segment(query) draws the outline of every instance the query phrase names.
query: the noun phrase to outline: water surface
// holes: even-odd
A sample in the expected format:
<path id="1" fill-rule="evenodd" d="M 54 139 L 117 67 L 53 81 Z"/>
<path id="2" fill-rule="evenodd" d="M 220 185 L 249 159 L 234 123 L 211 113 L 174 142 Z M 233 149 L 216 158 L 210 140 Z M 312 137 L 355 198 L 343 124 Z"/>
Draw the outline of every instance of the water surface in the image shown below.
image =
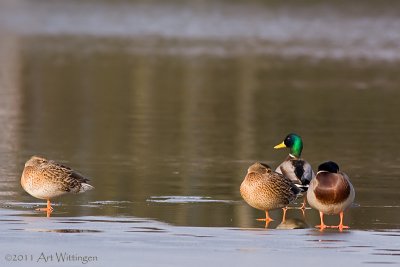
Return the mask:
<path id="1" fill-rule="evenodd" d="M 357 192 L 355 205 L 348 213 L 347 218 L 352 227 L 361 229 L 387 229 L 399 227 L 399 201 L 397 189 L 400 159 L 397 155 L 399 140 L 396 134 L 399 130 L 397 115 L 400 110 L 397 104 L 400 94 L 396 87 L 400 82 L 396 72 L 399 66 L 392 62 L 370 62 L 325 60 L 317 62 L 302 58 L 288 59 L 269 56 L 237 55 L 226 56 L 152 55 L 116 50 L 110 45 L 109 50 L 80 53 L 74 45 L 68 46 L 71 37 L 48 38 L 24 37 L 20 50 L 18 87 L 6 96 L 15 101 L 15 108 L 4 113 L 13 119 L 3 153 L 5 188 L 2 198 L 6 203 L 35 201 L 21 190 L 18 180 L 25 160 L 35 153 L 61 161 L 91 178 L 96 190 L 80 196 L 67 196 L 59 200 L 62 205 L 58 210 L 66 209 L 71 214 L 145 216 L 180 225 L 203 226 L 257 226 L 253 218 L 261 213 L 251 209 L 241 201 L 238 189 L 249 165 L 259 160 L 276 167 L 286 156 L 287 151 L 274 151 L 273 146 L 281 141 L 287 133 L 293 131 L 302 135 L 305 145 L 303 156 L 316 168 L 323 160 L 335 160 L 351 178 Z M 151 201 L 164 196 L 190 197 L 194 196 L 207 197 L 217 201 L 162 202 Z M 83 206 L 94 201 L 122 201 L 117 205 L 92 208 Z M 102 40 L 81 37 L 79 46 L 90 46 Z M 313 210 L 307 214 L 314 223 L 317 215 Z M 51 43 L 56 47 L 62 44 L 63 49 L 48 50 Z M 123 46 L 130 41 L 120 40 Z M 46 49 L 41 48 L 41 43 L 46 43 Z M 210 214 L 210 207 L 216 212 Z"/>
<path id="2" fill-rule="evenodd" d="M 257 263 L 267 254 L 278 264 L 287 252 L 303 257 L 304 261 L 316 261 L 339 256 L 356 265 L 397 264 L 400 199 L 398 193 L 400 170 L 399 104 L 400 97 L 398 11 L 386 2 L 378 8 L 372 3 L 360 6 L 351 2 L 345 12 L 340 12 L 343 4 L 311 3 L 303 5 L 236 1 L 233 5 L 222 2 L 206 5 L 175 2 L 166 3 L 119 2 L 113 6 L 100 0 L 88 3 L 35 1 L 35 5 L 22 1 L 5 1 L 0 7 L 0 60 L 0 161 L 0 194 L 2 247 L 23 247 L 10 253 L 36 253 L 38 249 L 26 248 L 20 244 L 34 237 L 49 252 L 57 237 L 69 239 L 89 254 L 94 251 L 106 252 L 117 243 L 122 261 L 130 259 L 127 250 L 144 255 L 162 254 L 158 260 L 146 255 L 141 262 L 163 265 L 161 258 L 174 250 L 172 263 L 184 263 L 195 257 L 215 252 L 217 262 L 231 255 L 236 262 Z M 275 220 L 266 231 L 264 225 L 254 220 L 264 213 L 253 209 L 241 200 L 239 187 L 249 165 L 258 160 L 275 167 L 285 158 L 287 152 L 272 149 L 290 132 L 298 132 L 304 139 L 303 155 L 315 168 L 324 160 L 335 160 L 349 176 L 356 189 L 356 203 L 346 212 L 345 220 L 352 230 L 341 233 L 334 231 L 319 232 L 311 228 L 319 221 L 318 212 L 308 209 L 304 215 L 298 210 L 288 210 L 288 217 L 295 225 L 280 225 L 281 210 L 271 212 Z M 32 209 L 45 204 L 24 193 L 18 181 L 25 161 L 34 154 L 57 160 L 88 176 L 96 189 L 85 194 L 55 199 L 55 211 L 48 220 Z M 310 258 L 296 251 L 298 247 L 318 256 Z M 105 253 L 106 257 L 95 263 L 105 265 L 114 258 Z M 335 215 L 326 219 L 332 225 L 339 221 Z M 294 227 L 307 228 L 303 230 L 271 230 Z M 97 249 L 84 250 L 86 242 Z M 106 240 L 103 247 L 98 240 Z"/>

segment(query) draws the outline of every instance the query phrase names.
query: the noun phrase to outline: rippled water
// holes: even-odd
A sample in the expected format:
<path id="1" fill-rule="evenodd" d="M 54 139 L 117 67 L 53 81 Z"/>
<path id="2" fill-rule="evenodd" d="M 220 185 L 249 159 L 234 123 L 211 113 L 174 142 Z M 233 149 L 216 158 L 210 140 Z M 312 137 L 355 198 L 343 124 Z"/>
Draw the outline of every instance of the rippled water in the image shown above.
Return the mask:
<path id="1" fill-rule="evenodd" d="M 267 250 L 276 251 L 262 245 L 265 236 L 270 236 L 279 254 L 284 252 L 287 240 L 300 239 L 292 244 L 311 251 L 317 248 L 327 248 L 320 258 L 334 250 L 369 256 L 360 262 L 359 256 L 345 258 L 356 264 L 398 264 L 398 241 L 393 241 L 400 227 L 400 200 L 398 191 L 400 171 L 399 104 L 399 66 L 400 42 L 398 9 L 382 4 L 378 10 L 374 3 L 361 6 L 351 2 L 344 13 L 340 12 L 343 2 L 335 5 L 325 3 L 304 5 L 254 2 L 229 4 L 222 2 L 206 5 L 199 0 L 192 4 L 177 2 L 163 3 L 123 2 L 113 5 L 100 1 L 82 4 L 74 1 L 51 3 L 47 1 L 5 1 L 0 6 L 0 60 L 0 162 L 0 203 L 2 218 L 0 228 L 10 240 L 17 235 L 17 240 L 36 237 L 39 232 L 44 240 L 53 240 L 53 233 L 90 234 L 88 243 L 95 244 L 100 237 L 121 243 L 132 242 L 124 233 L 147 233 L 132 247 L 137 248 L 147 243 L 157 247 L 154 251 L 165 250 L 169 245 L 155 245 L 158 239 L 174 237 L 171 242 L 181 242 L 180 236 L 189 237 L 187 242 L 207 249 L 215 235 L 223 250 L 254 254 L 257 260 Z M 311 230 L 265 232 L 263 224 L 254 220 L 264 214 L 245 205 L 239 194 L 239 186 L 250 164 L 259 160 L 276 167 L 285 157 L 287 152 L 272 149 L 290 132 L 298 132 L 305 142 L 303 156 L 316 168 L 321 161 L 335 160 L 350 177 L 356 191 L 356 203 L 346 212 L 345 221 L 353 229 L 337 236 L 336 231 L 318 232 Z M 49 221 L 33 209 L 44 204 L 25 193 L 18 182 L 25 162 L 34 153 L 65 163 L 90 178 L 95 190 L 76 196 L 66 196 L 55 200 L 55 211 Z M 280 224 L 281 210 L 270 213 L 277 220 L 268 227 L 282 229 L 307 228 L 319 223 L 316 210 L 307 209 L 304 217 L 299 210 L 288 210 L 288 224 Z M 337 223 L 338 217 L 327 217 L 327 223 Z M 245 239 L 235 243 L 237 232 Z M 256 235 L 256 244 L 248 243 Z M 381 242 L 374 246 L 375 237 Z M 157 237 L 147 239 L 150 233 Z"/>
<path id="2" fill-rule="evenodd" d="M 257 226 L 253 218 L 261 213 L 251 209 L 241 201 L 238 189 L 249 165 L 255 161 L 264 161 L 275 167 L 286 157 L 286 151 L 274 151 L 273 146 L 281 141 L 288 132 L 295 131 L 302 135 L 305 143 L 304 156 L 316 168 L 320 162 L 330 159 L 337 161 L 343 170 L 349 174 L 357 191 L 356 204 L 348 213 L 347 217 L 351 227 L 363 229 L 399 228 L 399 199 L 397 191 L 400 159 L 397 155 L 399 144 L 396 133 L 399 127 L 397 116 L 400 78 L 395 74 L 399 66 L 392 62 L 368 62 L 327 60 L 289 59 L 267 56 L 237 55 L 223 56 L 153 55 L 122 51 L 109 44 L 107 51 L 84 52 L 72 44 L 75 40 L 71 37 L 22 37 L 18 51 L 18 77 L 3 98 L 11 108 L 3 110 L 6 128 L 2 154 L 4 187 L 1 195 L 5 204 L 21 209 L 15 202 L 31 202 L 35 200 L 20 189 L 19 180 L 24 162 L 34 153 L 63 162 L 91 178 L 96 190 L 79 196 L 67 196 L 58 200 L 61 206 L 56 211 L 64 210 L 76 215 L 128 215 L 148 217 L 180 225 L 207 226 Z M 102 40 L 89 38 L 79 38 L 79 47 L 89 47 Z M 106 205 L 94 208 L 82 205 L 95 201 L 105 201 Z M 317 222 L 317 212 L 309 211 L 310 224 Z M 210 214 L 210 207 L 216 212 Z"/>
<path id="3" fill-rule="evenodd" d="M 25 214 L 8 214 L 1 209 L 0 228 L 2 234 L 1 251 L 4 255 L 7 264 L 46 266 L 53 264 L 65 266 L 79 266 L 86 261 L 96 266 L 106 266 L 117 263 L 130 263 L 133 259 L 137 265 L 166 266 L 182 266 L 189 264 L 196 266 L 230 264 L 236 266 L 251 264 L 257 264 L 266 260 L 274 265 L 283 266 L 290 260 L 295 258 L 303 263 L 307 262 L 312 265 L 336 266 L 341 262 L 354 266 L 366 266 L 395 265 L 399 254 L 398 243 L 399 232 L 394 231 L 372 232 L 353 230 L 339 234 L 327 231 L 323 233 L 311 229 L 295 230 L 266 231 L 261 228 L 255 228 L 183 227 L 176 227 L 157 221 L 134 217 L 119 217 L 89 216 L 41 218 L 34 220 Z M 35 239 L 35 246 L 20 245 L 30 239 Z M 209 254 L 213 257 L 204 257 Z M 59 255 L 71 255 L 63 257 Z"/>

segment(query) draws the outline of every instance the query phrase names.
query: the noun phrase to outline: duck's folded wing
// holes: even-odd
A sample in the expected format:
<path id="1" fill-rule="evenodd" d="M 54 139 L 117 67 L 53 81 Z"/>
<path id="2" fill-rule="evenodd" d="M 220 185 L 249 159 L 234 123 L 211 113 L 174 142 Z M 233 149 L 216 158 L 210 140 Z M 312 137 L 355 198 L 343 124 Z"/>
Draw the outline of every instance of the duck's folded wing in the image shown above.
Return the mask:
<path id="1" fill-rule="evenodd" d="M 66 192 L 72 192 L 77 193 L 86 191 L 92 189 L 93 187 L 86 183 L 90 180 L 84 176 L 68 167 L 53 161 L 48 161 L 45 165 L 41 167 L 42 174 L 52 180 L 53 182 L 59 184 L 60 189 Z"/>

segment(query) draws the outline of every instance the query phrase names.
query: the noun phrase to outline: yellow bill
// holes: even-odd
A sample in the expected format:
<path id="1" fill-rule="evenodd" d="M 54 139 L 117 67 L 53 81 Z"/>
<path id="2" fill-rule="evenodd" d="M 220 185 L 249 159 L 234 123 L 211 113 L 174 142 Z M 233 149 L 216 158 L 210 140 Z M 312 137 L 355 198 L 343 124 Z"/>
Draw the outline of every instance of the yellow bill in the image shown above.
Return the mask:
<path id="1" fill-rule="evenodd" d="M 286 148 L 285 147 L 287 146 L 283 143 L 285 142 L 283 142 L 279 144 L 275 146 L 274 145 L 274 149 Z"/>

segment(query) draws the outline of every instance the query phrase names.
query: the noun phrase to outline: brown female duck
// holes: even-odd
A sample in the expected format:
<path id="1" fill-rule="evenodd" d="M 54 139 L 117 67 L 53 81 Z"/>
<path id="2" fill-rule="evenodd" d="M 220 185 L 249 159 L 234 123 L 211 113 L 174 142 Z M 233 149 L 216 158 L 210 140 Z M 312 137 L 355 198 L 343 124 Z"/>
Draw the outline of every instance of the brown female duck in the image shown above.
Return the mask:
<path id="1" fill-rule="evenodd" d="M 283 222 L 285 219 L 285 214 L 286 210 L 285 207 L 295 200 L 300 191 L 289 179 L 280 174 L 273 171 L 268 165 L 261 163 L 255 163 L 249 167 L 247 174 L 240 187 L 240 192 L 242 197 L 248 204 L 254 208 L 265 211 L 266 216 L 265 219 L 257 219 L 268 222 L 274 220 L 269 217 L 268 211 L 273 209 L 284 208 Z"/>
<path id="2" fill-rule="evenodd" d="M 47 200 L 47 207 L 38 210 L 46 211 L 48 216 L 54 210 L 52 209 L 50 199 L 60 196 L 67 193 L 81 193 L 94 188 L 94 187 L 88 184 L 89 179 L 84 177 L 70 168 L 50 160 L 36 156 L 32 156 L 25 164 L 21 179 L 21 184 L 24 190 L 35 198 Z"/>

